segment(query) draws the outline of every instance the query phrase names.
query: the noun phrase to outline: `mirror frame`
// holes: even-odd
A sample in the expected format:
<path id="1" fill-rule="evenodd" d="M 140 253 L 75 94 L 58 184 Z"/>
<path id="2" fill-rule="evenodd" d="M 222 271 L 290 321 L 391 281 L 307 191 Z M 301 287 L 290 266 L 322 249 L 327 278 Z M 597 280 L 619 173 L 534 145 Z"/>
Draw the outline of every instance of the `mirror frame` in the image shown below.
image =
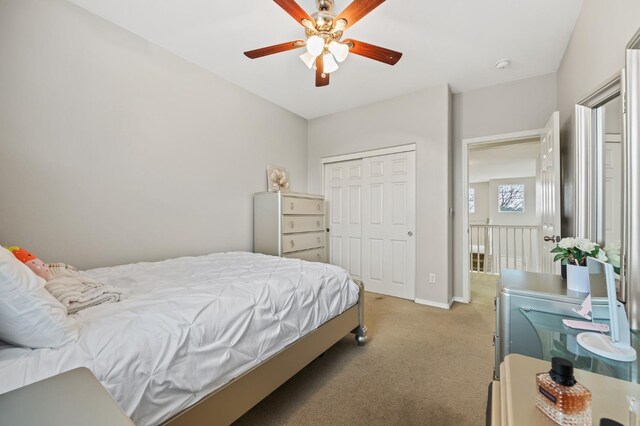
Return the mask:
<path id="1" fill-rule="evenodd" d="M 625 121 L 625 70 L 621 70 L 604 82 L 590 94 L 575 105 L 575 117 L 576 151 L 575 155 L 574 198 L 575 236 L 588 239 L 601 244 L 604 238 L 603 231 L 604 204 L 602 176 L 604 172 L 601 160 L 603 154 L 604 140 L 599 140 L 603 135 L 598 132 L 598 123 L 602 121 L 602 107 L 610 101 L 618 97 L 622 97 L 622 132 L 621 139 L 623 155 L 626 159 L 626 135 L 627 131 Z M 626 272 L 622 264 L 625 251 L 626 232 L 625 228 L 627 205 L 626 189 L 627 173 L 627 166 L 623 163 L 622 170 L 623 193 L 622 200 L 622 219 L 620 288 L 617 298 L 624 303 L 627 299 L 626 278 Z"/>
<path id="2" fill-rule="evenodd" d="M 625 276 L 633 279 L 627 279 L 626 294 L 627 312 L 631 329 L 640 331 L 640 169 L 640 29 L 629 43 L 626 50 L 626 63 L 625 72 L 627 77 L 624 87 L 623 110 L 625 136 L 623 148 L 625 159 L 624 189 L 623 198 L 626 202 L 624 206 L 623 229 L 623 252 L 621 269 L 625 271 Z"/>
<path id="3" fill-rule="evenodd" d="M 576 130 L 575 199 L 575 236 L 589 239 L 596 242 L 601 242 L 602 238 L 600 228 L 603 209 L 602 200 L 601 180 L 597 176 L 601 168 L 598 161 L 601 153 L 597 151 L 598 147 L 598 142 L 597 124 L 602 117 L 600 108 L 613 99 L 622 95 L 623 79 L 623 71 L 617 73 L 600 86 L 588 96 L 576 104 L 575 108 Z M 594 174 L 593 169 L 598 172 Z"/>

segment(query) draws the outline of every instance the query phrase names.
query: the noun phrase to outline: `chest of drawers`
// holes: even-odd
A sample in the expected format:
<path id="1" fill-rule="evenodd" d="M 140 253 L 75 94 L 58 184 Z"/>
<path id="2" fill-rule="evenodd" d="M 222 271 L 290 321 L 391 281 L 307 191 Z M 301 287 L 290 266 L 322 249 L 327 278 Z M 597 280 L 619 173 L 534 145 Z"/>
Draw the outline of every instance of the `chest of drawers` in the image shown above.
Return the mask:
<path id="1" fill-rule="evenodd" d="M 254 252 L 291 258 L 296 258 L 311 261 L 325 262 L 325 208 L 323 196 L 319 195 L 299 193 L 263 192 L 254 194 Z"/>

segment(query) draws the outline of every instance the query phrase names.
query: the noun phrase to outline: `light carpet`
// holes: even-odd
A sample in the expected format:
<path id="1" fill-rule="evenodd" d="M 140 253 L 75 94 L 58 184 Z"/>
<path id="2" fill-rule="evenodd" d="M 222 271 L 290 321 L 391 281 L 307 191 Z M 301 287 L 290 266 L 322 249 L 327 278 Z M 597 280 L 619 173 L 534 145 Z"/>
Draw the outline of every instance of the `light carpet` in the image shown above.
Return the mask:
<path id="1" fill-rule="evenodd" d="M 472 274 L 472 302 L 468 304 L 455 303 L 450 310 L 428 307 L 409 301 L 370 293 L 366 294 L 365 322 L 369 330 L 369 342 L 363 347 L 357 347 L 352 335 L 344 338 L 238 420 L 236 425 L 483 425 L 485 421 L 487 387 L 492 378 L 494 353 L 491 341 L 495 326 L 493 299 L 495 295 L 495 277 Z"/>

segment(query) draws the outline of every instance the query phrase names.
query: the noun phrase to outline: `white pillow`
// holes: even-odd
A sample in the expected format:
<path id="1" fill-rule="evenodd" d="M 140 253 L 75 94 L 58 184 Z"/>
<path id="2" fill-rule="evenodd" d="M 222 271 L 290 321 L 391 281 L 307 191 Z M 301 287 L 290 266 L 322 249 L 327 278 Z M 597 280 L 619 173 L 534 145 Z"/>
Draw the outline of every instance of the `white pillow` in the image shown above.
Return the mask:
<path id="1" fill-rule="evenodd" d="M 14 345 L 35 348 L 56 348 L 76 340 L 78 336 L 78 330 L 75 320 L 68 317 L 65 307 L 44 288 L 45 280 L 37 275 L 21 262 L 7 249 L 0 247 L 0 340 Z"/>

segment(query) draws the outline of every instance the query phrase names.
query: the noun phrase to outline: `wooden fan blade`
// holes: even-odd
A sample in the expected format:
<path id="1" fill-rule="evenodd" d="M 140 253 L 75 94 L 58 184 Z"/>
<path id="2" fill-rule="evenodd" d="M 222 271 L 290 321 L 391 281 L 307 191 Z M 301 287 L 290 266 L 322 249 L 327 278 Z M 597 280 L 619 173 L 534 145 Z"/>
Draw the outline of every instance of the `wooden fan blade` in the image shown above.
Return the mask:
<path id="1" fill-rule="evenodd" d="M 316 87 L 321 87 L 329 85 L 330 75 L 329 73 L 324 73 L 324 66 L 323 55 L 319 55 L 316 60 Z"/>
<path id="2" fill-rule="evenodd" d="M 382 62 L 390 65 L 394 65 L 399 61 L 402 56 L 402 53 L 374 45 L 352 39 L 348 39 L 343 42 L 350 45 L 350 53 L 356 54 L 362 56 Z"/>
<path id="3" fill-rule="evenodd" d="M 354 0 L 336 17 L 335 22 L 343 18 L 346 22 L 344 29 L 348 28 L 353 25 L 385 1 L 386 0 Z"/>
<path id="4" fill-rule="evenodd" d="M 293 0 L 274 0 L 278 5 L 303 26 L 307 26 L 302 20 L 307 20 L 311 23 L 313 28 L 315 26 L 315 22 L 313 18 L 309 15 Z"/>
<path id="5" fill-rule="evenodd" d="M 248 58 L 254 59 L 265 56 L 286 51 L 299 48 L 305 46 L 305 42 L 302 40 L 293 41 L 266 47 L 245 52 L 244 53 Z"/>

